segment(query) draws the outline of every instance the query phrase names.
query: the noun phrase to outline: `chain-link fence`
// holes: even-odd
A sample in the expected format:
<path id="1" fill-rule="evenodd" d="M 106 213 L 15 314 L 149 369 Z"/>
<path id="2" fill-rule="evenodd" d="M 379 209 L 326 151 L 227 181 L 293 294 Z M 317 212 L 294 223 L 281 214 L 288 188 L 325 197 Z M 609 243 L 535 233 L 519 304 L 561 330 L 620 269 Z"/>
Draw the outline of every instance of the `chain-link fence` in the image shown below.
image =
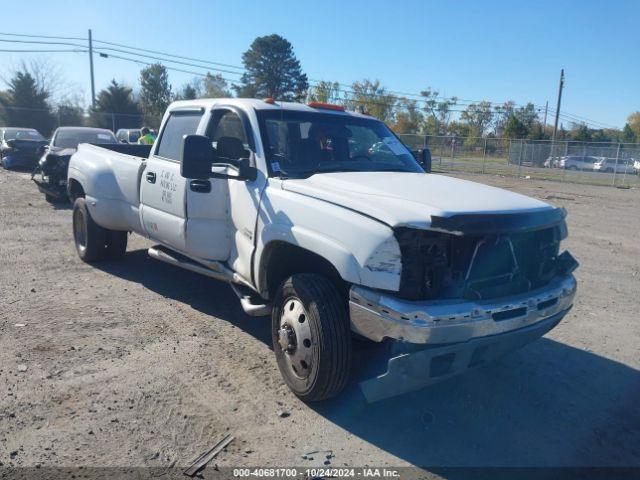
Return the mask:
<path id="1" fill-rule="evenodd" d="M 34 128 L 46 137 L 50 136 L 56 128 L 63 126 L 85 126 L 109 129 L 115 133 L 118 129 L 130 129 L 143 127 L 145 120 L 141 113 L 124 113 L 91 111 L 87 113 L 79 107 L 67 106 L 60 106 L 54 109 L 43 109 L 7 106 L 0 103 L 0 127 L 13 127 Z"/>
<path id="2" fill-rule="evenodd" d="M 437 172 L 454 172 L 485 173 L 526 178 L 552 180 L 599 185 L 607 185 L 623 187 L 640 186 L 640 144 L 593 142 L 534 140 L 517 140 L 501 138 L 434 136 L 403 134 L 401 138 L 406 145 L 413 149 L 427 145 L 432 153 L 432 169 Z"/>

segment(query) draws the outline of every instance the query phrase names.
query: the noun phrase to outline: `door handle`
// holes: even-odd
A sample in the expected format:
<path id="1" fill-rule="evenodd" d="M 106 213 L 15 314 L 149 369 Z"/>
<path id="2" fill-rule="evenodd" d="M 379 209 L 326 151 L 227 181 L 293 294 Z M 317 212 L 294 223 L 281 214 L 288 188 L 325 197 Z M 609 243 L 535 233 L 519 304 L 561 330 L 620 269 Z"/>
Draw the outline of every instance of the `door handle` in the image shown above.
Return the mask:
<path id="1" fill-rule="evenodd" d="M 208 180 L 191 180 L 190 183 L 190 187 L 191 191 L 201 193 L 207 193 L 211 192 L 211 182 Z"/>
<path id="2" fill-rule="evenodd" d="M 154 184 L 156 181 L 156 176 L 155 172 L 147 172 L 146 174 L 146 178 L 147 182 Z"/>

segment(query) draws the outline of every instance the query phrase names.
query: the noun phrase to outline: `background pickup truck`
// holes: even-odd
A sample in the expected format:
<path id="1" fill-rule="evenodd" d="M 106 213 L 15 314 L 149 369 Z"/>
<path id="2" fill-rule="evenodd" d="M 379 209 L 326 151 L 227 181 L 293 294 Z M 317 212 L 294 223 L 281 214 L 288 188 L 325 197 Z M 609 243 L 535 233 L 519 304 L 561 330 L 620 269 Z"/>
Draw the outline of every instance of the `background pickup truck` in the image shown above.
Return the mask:
<path id="1" fill-rule="evenodd" d="M 564 211 L 537 200 L 489 186 L 425 172 L 398 138 L 379 120 L 326 104 L 302 104 L 242 99 L 205 99 L 173 103 L 165 114 L 158 139 L 151 148 L 131 145 L 97 146 L 82 144 L 69 162 L 68 193 L 73 202 L 73 230 L 78 255 L 87 262 L 124 257 L 128 231 L 153 239 L 158 245 L 148 249 L 153 258 L 230 283 L 249 315 L 271 314 L 274 353 L 286 384 L 304 401 L 322 400 L 340 392 L 349 378 L 353 334 L 389 347 L 385 372 L 359 383 L 368 400 L 373 400 L 411 390 L 477 366 L 533 340 L 553 328 L 572 307 L 577 285 L 572 273 L 578 264 L 568 252 L 560 253 L 560 243 L 567 235 Z"/>

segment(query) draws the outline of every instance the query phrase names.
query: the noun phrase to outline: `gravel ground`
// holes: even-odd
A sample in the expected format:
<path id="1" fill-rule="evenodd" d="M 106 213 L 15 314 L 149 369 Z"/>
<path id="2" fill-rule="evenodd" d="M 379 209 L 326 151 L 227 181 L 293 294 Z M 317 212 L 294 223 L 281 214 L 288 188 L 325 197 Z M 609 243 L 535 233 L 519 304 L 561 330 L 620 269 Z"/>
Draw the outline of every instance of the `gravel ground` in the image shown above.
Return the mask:
<path id="1" fill-rule="evenodd" d="M 79 261 L 72 242 L 70 209 L 48 205 L 25 173 L 0 171 L 0 459 L 0 466 L 183 467 L 230 432 L 236 440 L 212 462 L 221 466 L 314 466 L 329 462 L 331 466 L 425 466 L 428 475 L 442 475 L 436 467 L 457 466 L 640 466 L 640 332 L 638 311 L 640 290 L 640 191 L 468 175 L 471 179 L 519 191 L 568 208 L 570 237 L 566 245 L 582 264 L 578 271 L 579 291 L 575 308 L 559 326 L 542 339 L 492 365 L 423 390 L 368 405 L 353 382 L 341 397 L 318 405 L 304 405 L 291 394 L 281 380 L 270 345 L 268 319 L 245 316 L 229 286 L 155 261 L 147 257 L 148 240 L 132 235 L 125 261 L 92 267 Z M 314 450 L 331 451 L 321 454 L 302 456 Z"/>

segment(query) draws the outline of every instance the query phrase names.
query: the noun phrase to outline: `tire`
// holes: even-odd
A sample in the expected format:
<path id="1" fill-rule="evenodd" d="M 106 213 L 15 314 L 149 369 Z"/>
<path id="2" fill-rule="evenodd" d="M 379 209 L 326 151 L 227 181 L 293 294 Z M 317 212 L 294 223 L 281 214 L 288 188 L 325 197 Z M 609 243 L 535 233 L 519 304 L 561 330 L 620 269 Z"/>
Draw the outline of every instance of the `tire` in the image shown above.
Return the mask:
<path id="1" fill-rule="evenodd" d="M 105 257 L 106 247 L 107 230 L 101 227 L 94 222 L 90 215 L 84 198 L 77 198 L 74 203 L 73 208 L 73 232 L 76 249 L 79 256 L 84 262 L 91 263 L 101 260 Z"/>
<path id="2" fill-rule="evenodd" d="M 128 236 L 128 232 L 124 231 L 106 230 L 106 256 L 111 260 L 118 260 L 123 258 L 126 252 Z"/>
<path id="3" fill-rule="evenodd" d="M 296 274 L 284 281 L 276 293 L 272 315 L 272 335 L 274 350 L 279 369 L 288 387 L 304 402 L 313 402 L 327 399 L 336 395 L 344 389 L 348 379 L 351 365 L 352 343 L 346 300 L 342 298 L 335 286 L 326 277 L 316 274 Z"/>

